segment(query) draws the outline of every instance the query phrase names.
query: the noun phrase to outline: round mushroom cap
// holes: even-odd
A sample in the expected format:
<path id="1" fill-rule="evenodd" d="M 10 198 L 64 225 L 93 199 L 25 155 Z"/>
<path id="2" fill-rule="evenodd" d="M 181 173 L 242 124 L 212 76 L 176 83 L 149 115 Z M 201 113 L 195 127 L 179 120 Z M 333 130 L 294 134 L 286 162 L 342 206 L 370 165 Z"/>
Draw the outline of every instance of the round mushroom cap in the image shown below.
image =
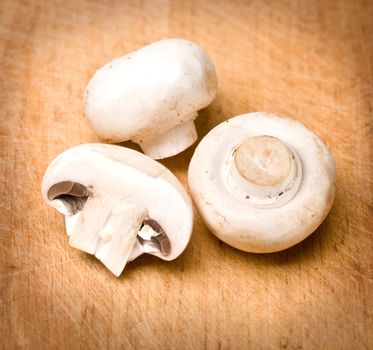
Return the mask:
<path id="1" fill-rule="evenodd" d="M 116 142 L 129 140 L 140 141 L 144 138 L 159 135 L 172 128 L 189 120 L 195 119 L 199 110 L 209 105 L 215 97 L 217 89 L 217 79 L 214 66 L 208 55 L 199 46 L 192 42 L 180 39 L 168 39 L 155 42 L 125 56 L 115 59 L 104 66 L 95 73 L 87 86 L 85 102 L 85 112 L 93 127 L 99 136 L 110 141 Z"/>
<path id="2" fill-rule="evenodd" d="M 327 147 L 321 140 L 302 124 L 294 120 L 267 113 L 258 112 L 245 114 L 230 119 L 217 126 L 205 136 L 197 147 L 190 163 L 188 177 L 191 194 L 196 205 L 207 226 L 219 239 L 236 248 L 249 252 L 263 253 L 283 250 L 303 240 L 319 226 L 330 210 L 334 199 L 335 189 L 335 167 L 333 159 Z M 229 159 L 240 157 L 241 164 L 245 168 L 241 172 L 245 180 L 267 185 L 283 181 L 283 175 L 289 173 L 289 149 L 297 156 L 301 165 L 300 180 L 296 191 L 287 202 L 278 201 L 278 205 L 262 206 L 253 204 L 248 196 L 241 191 L 237 191 L 227 183 L 227 177 L 231 175 L 228 168 Z M 252 159 L 260 155 L 263 165 L 268 158 L 261 156 L 266 153 L 274 159 L 263 167 L 256 166 Z M 250 147 L 251 140 L 255 140 L 255 147 Z"/>

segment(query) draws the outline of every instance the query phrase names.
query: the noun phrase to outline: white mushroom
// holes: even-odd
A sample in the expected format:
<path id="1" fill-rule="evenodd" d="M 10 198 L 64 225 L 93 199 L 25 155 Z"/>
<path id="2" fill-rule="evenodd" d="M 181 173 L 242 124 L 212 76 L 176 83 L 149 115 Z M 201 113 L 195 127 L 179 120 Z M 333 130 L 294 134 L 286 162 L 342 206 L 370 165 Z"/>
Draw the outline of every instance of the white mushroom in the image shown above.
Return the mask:
<path id="1" fill-rule="evenodd" d="M 45 173 L 42 183 L 42 194 L 46 202 L 65 215 L 67 233 L 69 237 L 69 245 L 94 255 L 103 262 L 105 266 L 118 277 L 127 263 L 143 253 L 149 253 L 165 260 L 171 260 L 179 256 L 188 244 L 191 234 L 193 222 L 193 214 L 190 199 L 174 175 L 162 165 L 139 152 L 118 146 L 99 144 L 87 144 L 74 147 L 64 152 L 52 161 Z"/>
<path id="2" fill-rule="evenodd" d="M 207 226 L 218 238 L 236 248 L 250 252 L 272 252 L 285 249 L 303 240 L 317 228 L 326 216 L 332 206 L 335 190 L 335 168 L 333 159 L 326 145 L 309 130 L 297 121 L 266 113 L 249 113 L 227 120 L 210 131 L 199 144 L 192 158 L 189 169 L 189 185 L 192 196 Z"/>
<path id="3" fill-rule="evenodd" d="M 196 141 L 197 137 L 194 120 L 198 115 L 199 110 L 209 105 L 215 97 L 217 89 L 217 79 L 214 66 L 207 54 L 197 45 L 189 41 L 178 39 L 169 39 L 156 42 L 108 63 L 96 72 L 87 87 L 86 92 L 85 106 L 86 115 L 99 136 L 111 142 L 119 142 L 130 140 L 139 143 L 144 153 L 155 159 L 170 157 L 186 149 Z"/>

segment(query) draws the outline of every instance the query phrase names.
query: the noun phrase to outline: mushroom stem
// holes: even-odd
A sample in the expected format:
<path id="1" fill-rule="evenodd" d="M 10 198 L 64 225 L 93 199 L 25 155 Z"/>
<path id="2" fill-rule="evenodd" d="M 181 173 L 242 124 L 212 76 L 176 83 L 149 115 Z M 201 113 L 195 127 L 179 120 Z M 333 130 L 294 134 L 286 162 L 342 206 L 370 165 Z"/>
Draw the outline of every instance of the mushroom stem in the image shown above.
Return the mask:
<path id="1" fill-rule="evenodd" d="M 132 261 L 140 255 L 144 253 L 154 253 L 154 252 L 162 254 L 164 256 L 168 256 L 171 251 L 171 245 L 170 241 L 168 237 L 162 228 L 155 220 L 148 219 L 143 222 L 137 234 L 138 242 L 134 246 L 131 252 L 130 257 L 128 261 Z M 77 225 L 81 214 L 80 212 L 73 215 L 66 215 L 65 218 L 66 232 L 69 237 L 74 231 L 75 225 Z M 104 233 L 100 235 L 105 237 L 105 232 L 108 232 L 108 227 L 112 227 L 112 219 L 109 219 L 105 226 Z"/>
<path id="2" fill-rule="evenodd" d="M 85 211 L 81 211 L 76 219 L 70 222 L 70 226 L 68 230 L 70 234 L 69 244 L 73 247 L 95 255 L 111 271 L 117 276 L 120 275 L 131 255 L 132 250 L 136 242 L 137 235 L 145 215 L 133 204 L 125 201 L 113 203 L 109 195 L 107 198 L 93 198 L 87 201 Z"/>
<path id="3" fill-rule="evenodd" d="M 247 203 L 257 207 L 264 207 L 271 208 L 280 206 L 291 200 L 299 188 L 302 178 L 302 168 L 300 160 L 295 151 L 291 149 L 285 143 L 274 137 L 264 135 L 249 138 L 242 142 L 233 152 L 229 162 L 228 179 L 231 189 L 247 200 Z"/>
<path id="4" fill-rule="evenodd" d="M 100 243 L 95 255 L 105 266 L 117 276 L 121 274 L 125 266 L 132 254 L 131 254 L 136 242 L 139 227 L 140 226 L 143 218 L 136 215 L 129 215 L 126 211 L 125 213 L 118 215 L 113 225 L 113 231 L 109 232 L 108 239 L 107 241 L 105 236 L 101 238 Z"/>
<path id="5" fill-rule="evenodd" d="M 145 138 L 141 140 L 134 140 L 139 143 L 144 153 L 154 159 L 161 159 L 166 158 L 172 156 L 181 152 L 193 144 L 197 139 L 197 134 L 196 129 L 194 124 L 194 120 L 189 120 L 184 123 L 170 129 L 163 133 L 158 135 Z"/>

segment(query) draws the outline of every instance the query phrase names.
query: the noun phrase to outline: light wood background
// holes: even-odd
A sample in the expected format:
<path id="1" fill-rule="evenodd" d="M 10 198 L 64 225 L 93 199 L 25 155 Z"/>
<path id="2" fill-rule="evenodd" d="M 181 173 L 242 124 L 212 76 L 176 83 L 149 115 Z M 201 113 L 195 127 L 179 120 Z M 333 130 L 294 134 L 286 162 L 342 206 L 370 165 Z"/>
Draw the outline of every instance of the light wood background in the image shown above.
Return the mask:
<path id="1" fill-rule="evenodd" d="M 50 1 L 0 0 L 0 345 L 4 349 L 24 348 L 41 349 L 373 349 L 373 245 L 372 232 L 373 200 L 372 118 L 373 110 L 373 2 L 368 0 L 306 1 L 102 1 L 56 0 Z M 196 211 L 194 235 L 185 253 L 175 261 L 167 263 L 151 256 L 143 256 L 128 266 L 120 278 L 116 278 L 95 259 L 68 246 L 62 216 L 43 203 L 40 193 L 41 178 L 49 162 L 60 152 L 73 145 L 99 141 L 83 115 L 82 91 L 95 70 L 109 60 L 156 40 L 169 37 L 181 37 L 195 41 L 209 53 L 215 63 L 219 80 L 219 93 L 212 105 L 200 113 L 197 126 L 200 137 L 226 118 L 250 111 L 270 111 L 299 119 L 327 143 L 334 155 L 337 169 L 337 191 L 334 207 L 326 220 L 316 232 L 302 243 L 281 253 L 262 255 L 247 254 L 229 247 L 210 234 Z M 162 161 L 187 187 L 186 172 L 195 146 L 175 157 Z"/>

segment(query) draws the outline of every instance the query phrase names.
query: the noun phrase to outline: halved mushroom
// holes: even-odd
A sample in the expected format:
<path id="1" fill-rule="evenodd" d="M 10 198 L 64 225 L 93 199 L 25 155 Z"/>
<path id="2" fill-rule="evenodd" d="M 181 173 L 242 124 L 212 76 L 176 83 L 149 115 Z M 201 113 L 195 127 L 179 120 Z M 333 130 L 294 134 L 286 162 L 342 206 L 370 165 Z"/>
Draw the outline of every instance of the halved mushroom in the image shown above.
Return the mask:
<path id="1" fill-rule="evenodd" d="M 329 212 L 333 202 L 335 190 L 335 168 L 333 159 L 326 145 L 309 130 L 297 121 L 266 113 L 249 113 L 228 120 L 217 126 L 206 135 L 196 149 L 189 167 L 189 185 L 192 196 L 207 226 L 218 238 L 236 248 L 250 252 L 272 252 L 285 249 L 303 240 L 317 228 Z"/>
<path id="2" fill-rule="evenodd" d="M 187 245 L 191 236 L 193 221 L 193 213 L 189 197 L 174 175 L 162 165 L 139 152 L 119 146 L 99 144 L 86 144 L 71 148 L 54 159 L 46 171 L 42 183 L 42 194 L 46 202 L 65 215 L 66 227 L 70 245 L 74 247 L 94 255 L 103 262 L 105 266 L 118 277 L 127 263 L 143 253 L 148 253 L 169 261 L 180 255 Z"/>
<path id="3" fill-rule="evenodd" d="M 186 149 L 196 141 L 197 137 L 194 120 L 198 115 L 199 110 L 209 105 L 215 97 L 217 89 L 217 79 L 214 66 L 208 55 L 198 46 L 192 42 L 180 39 L 170 39 L 158 41 L 110 62 L 97 71 L 90 81 L 86 89 L 85 108 L 86 115 L 99 136 L 111 142 L 120 142 L 130 140 L 139 143 L 144 153 L 155 159 L 170 157 Z"/>

